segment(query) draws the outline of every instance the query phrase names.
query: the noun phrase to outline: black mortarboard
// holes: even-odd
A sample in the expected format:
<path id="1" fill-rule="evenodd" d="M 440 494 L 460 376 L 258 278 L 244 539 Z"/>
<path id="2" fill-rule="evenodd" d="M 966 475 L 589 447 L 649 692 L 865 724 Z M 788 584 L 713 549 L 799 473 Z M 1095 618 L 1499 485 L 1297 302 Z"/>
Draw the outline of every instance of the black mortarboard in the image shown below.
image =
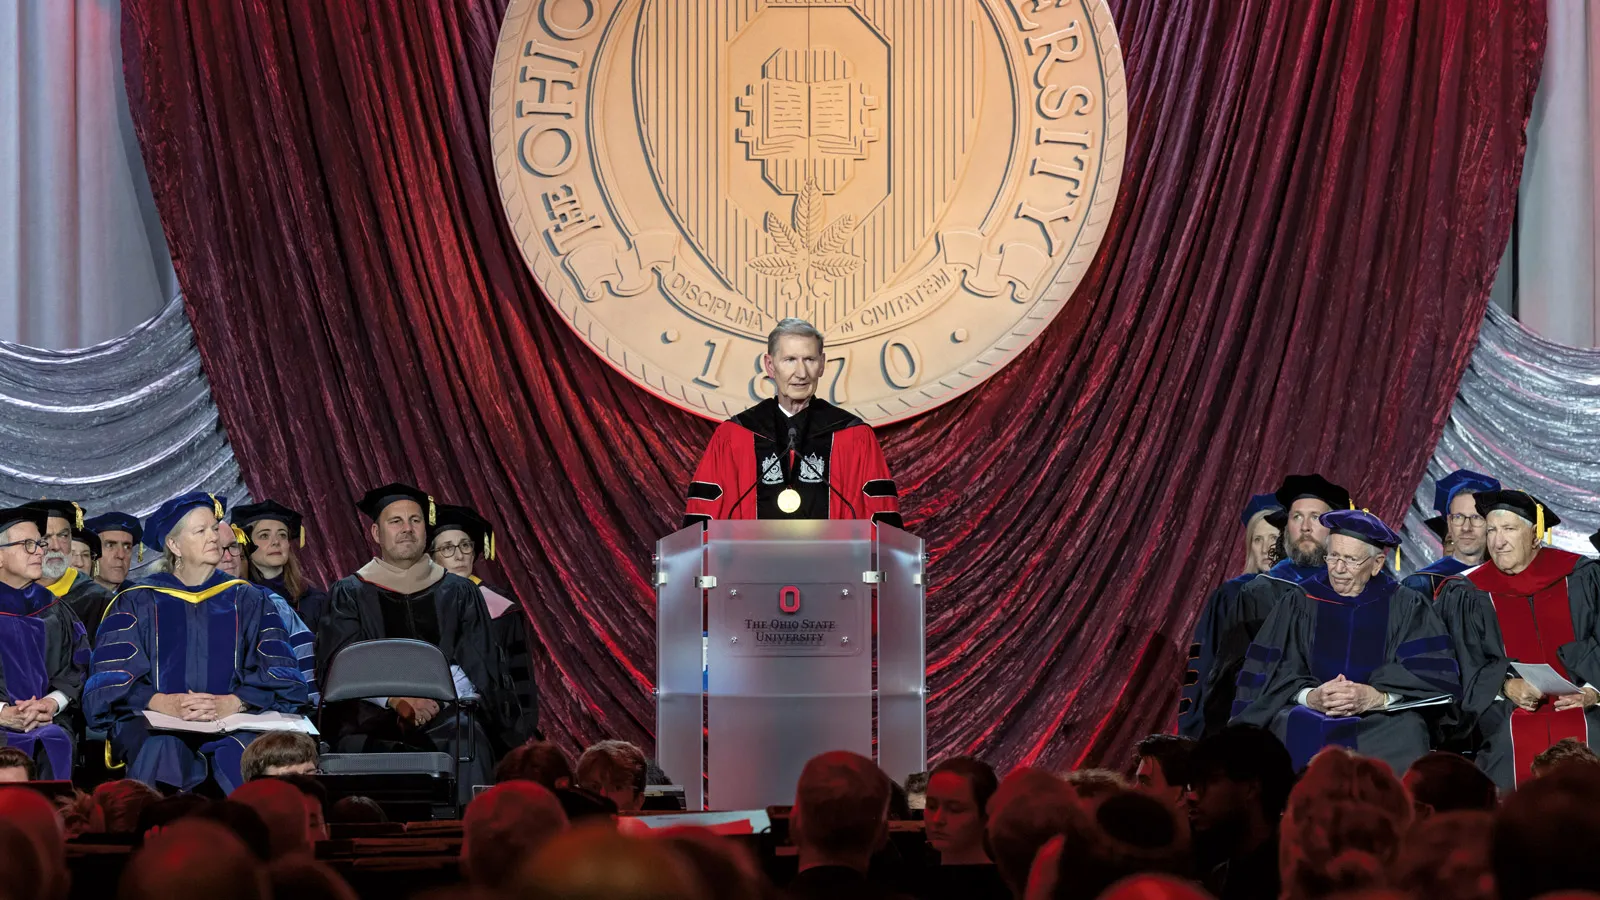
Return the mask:
<path id="1" fill-rule="evenodd" d="M 257 503 L 237 506 L 233 508 L 230 517 L 230 522 L 244 530 L 247 535 L 251 533 L 253 524 L 263 521 L 275 521 L 283 523 L 291 535 L 303 547 L 305 543 L 305 533 L 302 514 L 272 499 L 268 499 Z"/>
<path id="2" fill-rule="evenodd" d="M 69 522 L 73 528 L 84 528 L 83 508 L 74 502 L 66 500 L 48 499 L 42 499 L 25 504 L 26 507 L 44 510 L 50 516 L 62 518 Z"/>
<path id="3" fill-rule="evenodd" d="M 1436 515 L 1425 520 L 1424 523 L 1442 542 L 1448 539 L 1448 524 L 1447 517 L 1443 515 Z"/>
<path id="4" fill-rule="evenodd" d="M 1274 493 L 1254 494 L 1241 514 L 1241 524 L 1247 526 L 1252 518 L 1263 511 L 1268 512 L 1282 508 Z"/>
<path id="5" fill-rule="evenodd" d="M 418 488 L 402 483 L 391 483 L 368 491 L 357 504 L 358 508 L 369 518 L 376 521 L 385 508 L 395 502 L 406 500 L 414 501 L 422 508 L 428 525 L 434 525 L 436 518 L 436 508 L 432 497 Z"/>
<path id="6" fill-rule="evenodd" d="M 1333 510 L 1352 508 L 1351 497 L 1348 490 L 1329 481 L 1320 474 L 1296 474 L 1286 477 L 1275 494 L 1278 504 L 1286 510 L 1290 508 L 1296 500 L 1311 497 L 1323 500 Z"/>
<path id="7" fill-rule="evenodd" d="M 1590 543 L 1595 547 L 1597 551 L 1600 551 L 1600 530 L 1589 536 Z"/>
<path id="8" fill-rule="evenodd" d="M 446 504 L 438 504 L 436 510 L 435 523 L 428 527 L 428 540 L 430 545 L 435 535 L 446 530 L 455 529 L 465 532 L 472 540 L 479 553 L 489 560 L 493 560 L 495 556 L 494 526 L 470 507 Z"/>
<path id="9" fill-rule="evenodd" d="M 45 510 L 30 504 L 20 507 L 0 509 L 0 534 L 14 526 L 25 522 L 35 524 L 41 536 L 46 532 L 48 515 Z"/>
<path id="10" fill-rule="evenodd" d="M 83 543 L 89 547 L 92 559 L 99 559 L 102 554 L 102 547 L 100 539 L 96 533 L 86 528 L 80 529 L 74 527 L 71 537 L 71 541 Z"/>
<path id="11" fill-rule="evenodd" d="M 1557 514 L 1528 493 L 1518 490 L 1477 491 L 1474 496 L 1478 515 L 1486 517 L 1491 511 L 1502 510 L 1513 512 L 1535 526 L 1540 541 L 1545 539 L 1546 531 L 1561 523 L 1561 519 Z"/>

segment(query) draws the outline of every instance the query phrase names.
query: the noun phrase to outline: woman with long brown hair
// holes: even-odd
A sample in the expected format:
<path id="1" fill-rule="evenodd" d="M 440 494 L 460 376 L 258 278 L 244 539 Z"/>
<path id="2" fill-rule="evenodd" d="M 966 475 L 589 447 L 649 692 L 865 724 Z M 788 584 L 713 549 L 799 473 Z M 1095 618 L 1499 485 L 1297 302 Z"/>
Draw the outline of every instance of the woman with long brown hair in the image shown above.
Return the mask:
<path id="1" fill-rule="evenodd" d="M 309 629 L 314 633 L 327 600 L 326 592 L 306 579 L 297 556 L 297 548 L 304 545 L 305 533 L 302 514 L 274 500 L 268 499 L 258 503 L 238 506 L 232 510 L 232 524 L 242 529 L 248 542 L 245 547 L 248 562 L 247 577 L 251 582 L 270 589 L 286 599 Z"/>

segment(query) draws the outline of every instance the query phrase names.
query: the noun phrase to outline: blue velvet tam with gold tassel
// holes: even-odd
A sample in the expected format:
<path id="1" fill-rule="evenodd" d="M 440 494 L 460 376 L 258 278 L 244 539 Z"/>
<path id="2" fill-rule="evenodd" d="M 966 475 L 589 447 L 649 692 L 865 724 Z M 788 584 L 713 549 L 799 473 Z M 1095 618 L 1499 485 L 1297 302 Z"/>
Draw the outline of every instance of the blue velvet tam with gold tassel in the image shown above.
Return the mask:
<path id="1" fill-rule="evenodd" d="M 210 509 L 218 521 L 222 520 L 227 500 L 225 496 L 196 491 L 177 496 L 166 501 L 144 521 L 143 544 L 158 553 L 164 552 L 166 539 L 186 515 L 195 509 L 202 508 Z"/>

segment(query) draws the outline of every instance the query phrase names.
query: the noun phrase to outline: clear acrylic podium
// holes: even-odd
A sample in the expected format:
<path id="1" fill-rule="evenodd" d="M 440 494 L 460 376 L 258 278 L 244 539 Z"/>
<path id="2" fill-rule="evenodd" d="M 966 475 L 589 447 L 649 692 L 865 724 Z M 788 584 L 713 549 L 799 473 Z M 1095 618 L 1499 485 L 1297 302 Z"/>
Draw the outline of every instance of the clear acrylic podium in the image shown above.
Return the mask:
<path id="1" fill-rule="evenodd" d="M 747 521 L 696 524 L 660 540 L 657 549 L 657 759 L 663 770 L 685 787 L 687 809 L 740 810 L 792 803 L 799 774 L 806 760 L 828 750 L 852 750 L 874 759 L 896 781 L 926 769 L 923 541 L 902 530 L 864 521 Z"/>

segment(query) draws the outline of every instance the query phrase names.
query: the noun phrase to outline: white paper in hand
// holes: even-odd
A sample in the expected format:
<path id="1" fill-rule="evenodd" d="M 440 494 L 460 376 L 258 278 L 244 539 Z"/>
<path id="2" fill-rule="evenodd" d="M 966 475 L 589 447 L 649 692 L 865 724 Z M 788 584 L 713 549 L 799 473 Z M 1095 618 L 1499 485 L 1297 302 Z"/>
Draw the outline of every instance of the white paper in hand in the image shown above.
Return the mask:
<path id="1" fill-rule="evenodd" d="M 1545 664 L 1529 664 L 1513 662 L 1512 666 L 1519 676 L 1546 697 L 1556 697 L 1581 693 L 1582 689 L 1578 686 L 1573 684 L 1561 675 L 1552 666 Z"/>

